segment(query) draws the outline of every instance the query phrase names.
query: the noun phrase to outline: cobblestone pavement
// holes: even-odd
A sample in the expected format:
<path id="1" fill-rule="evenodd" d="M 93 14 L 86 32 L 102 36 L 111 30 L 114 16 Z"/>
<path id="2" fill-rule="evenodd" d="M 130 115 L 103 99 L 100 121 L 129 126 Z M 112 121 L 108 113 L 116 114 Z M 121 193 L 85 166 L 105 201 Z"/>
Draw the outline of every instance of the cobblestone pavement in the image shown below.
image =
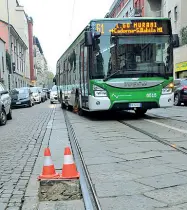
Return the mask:
<path id="1" fill-rule="evenodd" d="M 117 121 L 120 119 L 127 123 L 135 126 L 141 129 L 177 145 L 183 146 L 187 151 L 187 137 L 186 126 L 187 116 L 186 107 L 174 107 L 166 110 L 162 109 L 148 111 L 147 119 L 137 119 L 133 114 L 124 112 L 113 115 L 109 114 L 89 117 L 80 117 L 68 111 L 68 116 L 74 128 L 78 140 L 87 166 L 97 194 L 103 210 L 122 210 L 126 209 L 131 210 L 176 210 L 187 209 L 187 166 L 186 162 L 187 156 L 166 145 L 162 144 L 154 139 L 127 126 Z"/>
<path id="2" fill-rule="evenodd" d="M 49 101 L 45 101 L 47 102 L 35 106 L 31 108 L 22 108 L 13 110 L 13 120 L 9 121 L 6 126 L 0 127 L 0 192 L 0 210 L 8 209 L 9 210 L 16 210 L 21 209 L 22 204 L 24 201 L 24 196 L 27 185 L 32 171 L 37 157 L 40 149 L 47 125 L 53 112 L 53 106 L 49 104 Z"/>

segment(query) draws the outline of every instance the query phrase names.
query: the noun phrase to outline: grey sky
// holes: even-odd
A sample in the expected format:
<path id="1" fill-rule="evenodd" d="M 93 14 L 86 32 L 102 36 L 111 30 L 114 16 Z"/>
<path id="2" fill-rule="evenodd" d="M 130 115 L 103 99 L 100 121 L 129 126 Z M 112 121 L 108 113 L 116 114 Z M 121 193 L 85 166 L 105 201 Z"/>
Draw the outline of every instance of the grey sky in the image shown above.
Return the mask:
<path id="1" fill-rule="evenodd" d="M 49 65 L 50 69 L 55 73 L 56 62 L 61 55 L 67 48 L 69 45 L 83 29 L 89 21 L 94 18 L 103 18 L 108 11 L 114 0 L 75 0 L 75 9 L 73 17 L 72 31 L 72 35 L 70 38 L 71 24 L 73 9 L 73 0 L 19 0 L 20 4 L 24 6 L 25 10 L 28 15 L 33 17 L 34 23 L 34 33 L 39 39 L 43 50 Z"/>

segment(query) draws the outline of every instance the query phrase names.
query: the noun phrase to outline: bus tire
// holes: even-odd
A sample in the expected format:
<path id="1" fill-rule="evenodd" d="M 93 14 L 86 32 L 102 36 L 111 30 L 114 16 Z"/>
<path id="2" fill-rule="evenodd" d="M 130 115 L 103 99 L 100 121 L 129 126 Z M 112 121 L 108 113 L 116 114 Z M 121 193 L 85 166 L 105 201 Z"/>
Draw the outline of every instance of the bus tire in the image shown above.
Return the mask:
<path id="1" fill-rule="evenodd" d="M 180 99 L 180 95 L 179 94 L 175 94 L 174 99 L 174 105 L 176 106 L 180 106 L 181 104 Z"/>
<path id="2" fill-rule="evenodd" d="M 135 114 L 139 117 L 143 117 L 147 111 L 147 109 L 142 109 L 140 108 L 135 110 Z"/>

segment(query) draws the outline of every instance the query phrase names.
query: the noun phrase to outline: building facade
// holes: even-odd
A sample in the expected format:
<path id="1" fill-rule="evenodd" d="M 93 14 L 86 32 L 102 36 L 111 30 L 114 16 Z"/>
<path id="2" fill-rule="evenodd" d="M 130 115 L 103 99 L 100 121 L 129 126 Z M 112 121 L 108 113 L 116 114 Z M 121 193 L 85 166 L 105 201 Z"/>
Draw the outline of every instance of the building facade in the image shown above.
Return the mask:
<path id="1" fill-rule="evenodd" d="M 109 17 L 113 18 L 117 17 L 119 18 L 132 17 L 134 16 L 139 17 L 144 17 L 142 16 L 149 17 L 157 17 L 161 16 L 162 4 L 162 0 L 156 0 L 158 1 L 152 0 L 115 0 L 110 9 L 108 14 L 104 17 Z"/>
<path id="2" fill-rule="evenodd" d="M 172 30 L 174 34 L 178 35 L 179 39 L 180 46 L 174 49 L 174 66 L 175 70 L 174 77 L 177 78 L 187 78 L 187 22 L 187 15 L 186 11 L 187 5 L 187 1 L 181 0 L 126 0 L 115 0 L 110 9 L 108 13 L 105 17 L 110 17 L 112 18 L 117 17 L 121 18 L 137 16 L 135 17 L 167 17 L 171 18 Z"/>
<path id="3" fill-rule="evenodd" d="M 169 17 L 171 19 L 173 34 L 178 34 L 180 46 L 179 47 L 174 49 L 174 58 L 175 76 L 177 78 L 187 78 L 187 30 L 187 15 L 186 11 L 187 5 L 187 1 L 183 0 L 173 0 L 171 1 L 167 0 L 163 0 L 162 5 L 163 11 L 162 15 L 165 17 Z"/>
<path id="4" fill-rule="evenodd" d="M 34 51 L 33 36 L 33 20 L 32 18 L 28 18 L 28 28 L 29 44 L 29 51 L 30 67 L 30 85 L 33 86 L 36 84 L 36 72 L 34 68 Z"/>
<path id="5" fill-rule="evenodd" d="M 38 86 L 44 87 L 46 83 L 46 72 L 48 71 L 48 67 L 47 62 L 45 57 L 41 46 L 38 38 L 36 37 L 33 38 L 34 42 L 34 67 L 36 74 L 37 79 L 36 84 Z"/>
<path id="6" fill-rule="evenodd" d="M 33 38 L 33 34 L 32 30 L 33 24 L 32 18 L 28 17 L 24 10 L 24 7 L 19 4 L 18 0 L 8 0 L 10 1 L 5 0 L 1 0 L 0 7 L 0 11 L 1 11 L 0 15 L 0 19 L 5 22 L 8 22 L 8 13 L 9 15 L 9 21 L 10 23 L 22 39 L 28 50 L 27 49 L 24 56 L 25 68 L 25 76 L 24 74 L 23 79 L 25 82 L 25 77 L 27 78 L 26 81 L 28 82 L 27 85 L 32 85 L 32 83 L 35 78 L 34 72 L 33 55 L 33 44 L 32 40 Z M 5 43 L 8 44 L 8 42 Z M 8 6 L 7 4 L 8 1 Z"/>
<path id="7" fill-rule="evenodd" d="M 4 84 L 6 88 L 8 85 L 8 75 L 6 67 L 6 52 L 5 41 L 0 38 L 0 82 Z"/>
<path id="8" fill-rule="evenodd" d="M 6 88 L 10 89 L 16 87 L 28 86 L 30 82 L 30 73 L 27 71 L 26 66 L 26 54 L 28 49 L 27 46 L 15 29 L 11 24 L 10 27 L 10 41 L 9 38 L 8 27 L 8 23 L 4 22 L 5 21 L 0 20 L 0 26 L 2 26 L 0 31 L 0 35 L 1 39 L 5 40 L 6 43 L 5 46 L 6 51 L 9 53 L 10 57 L 10 61 L 11 69 L 6 69 L 6 75 L 10 74 L 8 73 L 14 73 L 9 77 L 8 78 L 8 87 L 6 81 Z M 12 72 L 9 71 L 11 70 Z M 7 77 L 6 80 L 7 82 Z"/>

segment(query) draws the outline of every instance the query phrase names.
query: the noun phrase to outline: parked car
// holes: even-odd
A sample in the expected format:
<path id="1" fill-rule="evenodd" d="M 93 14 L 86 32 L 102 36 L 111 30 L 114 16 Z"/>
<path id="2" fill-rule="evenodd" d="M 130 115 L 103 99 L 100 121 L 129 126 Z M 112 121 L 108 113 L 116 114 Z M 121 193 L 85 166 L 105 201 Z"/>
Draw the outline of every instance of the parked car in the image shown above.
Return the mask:
<path id="1" fill-rule="evenodd" d="M 11 98 L 8 91 L 7 91 L 2 83 L 0 83 L 0 125 L 5 125 L 7 122 L 7 120 L 11 120 L 12 118 L 11 102 Z"/>
<path id="2" fill-rule="evenodd" d="M 31 87 L 30 89 L 32 93 L 35 103 L 41 103 L 41 94 L 38 88 L 36 87 Z"/>
<path id="3" fill-rule="evenodd" d="M 187 79 L 178 79 L 174 80 L 174 105 L 177 106 L 181 105 L 181 103 L 184 103 L 184 105 L 187 105 Z"/>
<path id="4" fill-rule="evenodd" d="M 54 85 L 51 90 L 50 95 L 50 103 L 53 104 L 54 102 L 58 102 L 57 91 L 57 87 L 58 86 Z"/>
<path id="5" fill-rule="evenodd" d="M 17 88 L 13 89 L 10 93 L 11 97 L 11 106 L 14 107 L 32 107 L 34 104 L 34 100 L 31 90 L 28 88 Z"/>
<path id="6" fill-rule="evenodd" d="M 47 98 L 46 101 L 49 97 L 50 99 L 50 92 L 48 88 L 44 88 L 42 89 L 44 93 L 45 91 L 47 95 Z"/>
<path id="7" fill-rule="evenodd" d="M 37 87 L 41 95 L 41 101 L 44 102 L 45 102 L 46 98 L 46 93 L 44 92 L 43 91 L 41 87 Z"/>

